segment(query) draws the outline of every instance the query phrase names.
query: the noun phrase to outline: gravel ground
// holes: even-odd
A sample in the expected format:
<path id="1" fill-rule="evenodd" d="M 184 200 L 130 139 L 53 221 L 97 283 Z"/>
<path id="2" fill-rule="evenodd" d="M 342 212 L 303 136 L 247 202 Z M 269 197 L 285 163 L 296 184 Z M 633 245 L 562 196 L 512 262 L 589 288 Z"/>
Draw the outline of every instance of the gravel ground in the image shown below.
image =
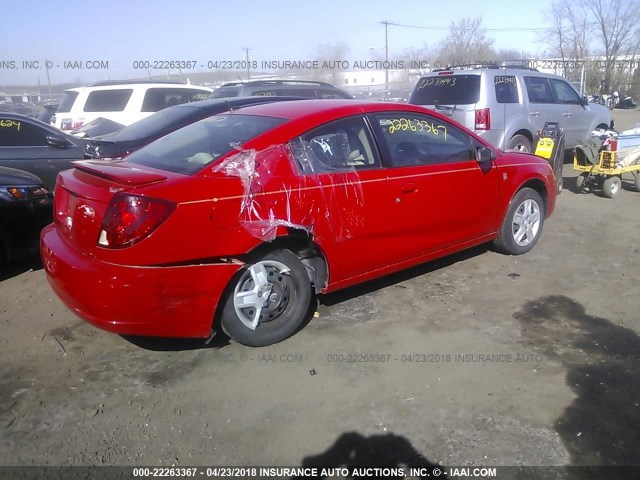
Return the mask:
<path id="1" fill-rule="evenodd" d="M 250 349 L 218 337 L 207 347 L 201 341 L 130 339 L 99 331 L 77 319 L 53 294 L 37 261 L 19 264 L 0 276 L 0 465 L 305 465 L 314 464 L 565 465 L 640 465 L 640 299 L 637 288 L 640 265 L 640 194 L 626 186 L 614 200 L 571 191 L 576 174 L 568 163 L 564 168 L 565 186 L 554 215 L 545 225 L 541 240 L 531 253 L 520 257 L 503 256 L 484 246 L 321 299 L 317 315 L 304 330 L 287 341 L 271 347 Z M 640 111 L 614 111 L 620 131 L 640 123 Z"/>

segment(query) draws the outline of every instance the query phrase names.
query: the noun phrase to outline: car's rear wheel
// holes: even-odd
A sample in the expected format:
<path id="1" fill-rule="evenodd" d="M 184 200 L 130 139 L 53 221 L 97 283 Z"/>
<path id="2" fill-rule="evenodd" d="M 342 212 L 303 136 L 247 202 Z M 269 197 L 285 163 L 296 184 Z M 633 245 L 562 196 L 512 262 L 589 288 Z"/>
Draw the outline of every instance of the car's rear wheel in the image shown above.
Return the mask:
<path id="1" fill-rule="evenodd" d="M 523 135 L 518 134 L 513 136 L 507 145 L 506 149 L 514 150 L 522 152 L 532 152 L 532 147 L 531 142 L 528 138 Z"/>
<path id="2" fill-rule="evenodd" d="M 537 242 L 541 234 L 545 216 L 545 209 L 544 204 L 538 192 L 530 188 L 523 188 L 513 197 L 504 219 L 498 236 L 494 242 L 497 248 L 502 252 L 513 255 L 518 255 L 523 254 L 531 250 Z"/>
<path id="3" fill-rule="evenodd" d="M 303 323 L 309 312 L 312 298 L 311 283 L 305 268 L 295 254 L 288 250 L 275 250 L 255 262 L 247 264 L 233 280 L 226 299 L 221 318 L 221 326 L 225 333 L 238 342 L 250 346 L 265 346 L 279 342 L 294 334 Z"/>

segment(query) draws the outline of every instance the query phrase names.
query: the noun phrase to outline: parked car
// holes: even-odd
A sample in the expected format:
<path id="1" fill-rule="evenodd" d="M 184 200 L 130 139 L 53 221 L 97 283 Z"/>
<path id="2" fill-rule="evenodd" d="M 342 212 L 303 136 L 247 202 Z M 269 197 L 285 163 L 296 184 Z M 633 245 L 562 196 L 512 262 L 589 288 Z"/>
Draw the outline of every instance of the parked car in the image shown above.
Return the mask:
<path id="1" fill-rule="evenodd" d="M 167 107 L 190 102 L 207 99 L 211 92 L 210 88 L 171 82 L 115 81 L 104 81 L 87 86 L 67 90 L 51 120 L 51 124 L 60 129 L 69 132 L 79 129 L 86 123 L 98 118 L 105 118 L 123 125 L 128 125 Z"/>
<path id="2" fill-rule="evenodd" d="M 612 127 L 611 114 L 607 108 L 581 97 L 564 77 L 543 73 L 533 68 L 486 66 L 481 68 L 459 68 L 437 69 L 423 76 L 414 87 L 409 103 L 431 108 L 458 121 L 498 148 L 519 150 L 526 152 L 532 151 L 533 138 L 546 122 L 558 122 L 565 134 L 565 149 L 571 149 L 587 140 L 594 129 Z"/>
<path id="3" fill-rule="evenodd" d="M 224 98 L 244 96 L 294 96 L 318 99 L 352 99 L 353 97 L 346 92 L 326 82 L 294 80 L 258 80 L 260 81 L 240 82 L 233 82 L 225 84 L 213 91 L 210 98 Z"/>
<path id="4" fill-rule="evenodd" d="M 84 161 L 59 176 L 55 194 L 55 224 L 45 228 L 40 241 L 43 261 L 52 288 L 73 311 L 96 327 L 122 334 L 181 337 L 207 337 L 217 325 L 241 344 L 260 346 L 275 343 L 294 334 L 311 314 L 313 294 L 332 292 L 489 241 L 510 255 L 529 252 L 541 236 L 544 220 L 553 212 L 556 198 L 555 179 L 549 163 L 537 156 L 515 152 L 503 153 L 448 117 L 413 105 L 339 100 L 306 100 L 263 104 L 209 117 L 161 138 L 118 162 Z"/>
<path id="5" fill-rule="evenodd" d="M 72 160 L 82 160 L 84 156 L 84 142 L 80 139 L 66 134 L 51 126 L 32 118 L 17 114 L 0 112 L 0 166 L 14 168 L 27 171 L 39 177 L 47 188 L 53 190 L 58 172 L 72 167 Z"/>
<path id="6" fill-rule="evenodd" d="M 0 166 L 0 266 L 25 256 L 37 254 L 39 237 L 42 228 L 53 221 L 52 212 L 53 205 L 52 194 L 35 175 L 19 170 Z"/>
<path id="7" fill-rule="evenodd" d="M 250 105 L 279 101 L 298 100 L 302 97 L 238 97 L 240 98 L 219 99 L 207 100 L 169 107 L 113 133 L 86 140 L 85 153 L 86 158 L 121 158 L 151 142 L 173 131 L 207 117 L 220 113 Z"/>

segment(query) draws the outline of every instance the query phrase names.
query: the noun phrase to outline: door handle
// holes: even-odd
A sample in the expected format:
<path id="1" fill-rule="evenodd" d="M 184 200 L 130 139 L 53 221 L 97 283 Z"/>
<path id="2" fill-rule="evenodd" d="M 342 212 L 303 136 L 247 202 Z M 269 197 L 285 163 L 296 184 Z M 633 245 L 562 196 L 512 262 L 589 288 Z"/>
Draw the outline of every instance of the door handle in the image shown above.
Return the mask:
<path id="1" fill-rule="evenodd" d="M 404 193 L 408 193 L 415 192 L 417 189 L 417 185 L 414 183 L 408 183 L 403 185 L 402 184 L 401 191 Z"/>
<path id="2" fill-rule="evenodd" d="M 537 117 L 541 114 L 538 112 L 530 112 L 530 116 L 534 116 Z"/>

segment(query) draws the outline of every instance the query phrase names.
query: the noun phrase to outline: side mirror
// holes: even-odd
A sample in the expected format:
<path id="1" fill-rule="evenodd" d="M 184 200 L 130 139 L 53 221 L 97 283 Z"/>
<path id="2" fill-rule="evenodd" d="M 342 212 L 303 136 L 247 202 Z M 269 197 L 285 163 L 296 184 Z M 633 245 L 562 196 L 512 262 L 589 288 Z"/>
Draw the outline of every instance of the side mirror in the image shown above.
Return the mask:
<path id="1" fill-rule="evenodd" d="M 485 163 L 490 162 L 494 159 L 494 155 L 493 150 L 487 147 L 476 147 L 475 151 L 476 159 L 479 163 Z"/>
<path id="2" fill-rule="evenodd" d="M 47 135 L 46 140 L 47 145 L 62 149 L 64 149 L 71 145 L 71 143 L 65 139 L 53 136 L 48 136 Z"/>
<path id="3" fill-rule="evenodd" d="M 580 102 L 582 106 L 587 106 L 589 105 L 589 101 L 587 96 L 583 96 L 581 99 L 581 102 Z"/>

